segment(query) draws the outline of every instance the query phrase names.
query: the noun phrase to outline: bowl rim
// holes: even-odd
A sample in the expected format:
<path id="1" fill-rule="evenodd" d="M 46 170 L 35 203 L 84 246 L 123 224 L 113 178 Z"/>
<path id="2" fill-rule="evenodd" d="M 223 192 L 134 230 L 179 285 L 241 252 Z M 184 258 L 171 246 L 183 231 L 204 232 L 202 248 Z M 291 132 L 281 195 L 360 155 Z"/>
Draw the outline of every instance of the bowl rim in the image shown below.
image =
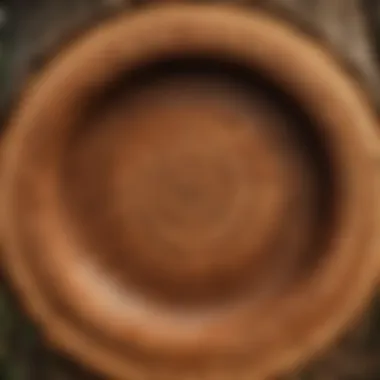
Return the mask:
<path id="1" fill-rule="evenodd" d="M 4 140 L 2 159 L 2 187 L 0 199 L 3 208 L 1 225 L 4 250 L 2 260 L 27 310 L 40 325 L 53 344 L 76 357 L 90 367 L 115 379 L 134 378 L 145 378 L 144 369 L 91 337 L 81 327 L 70 322 L 46 300 L 37 275 L 29 269 L 19 242 L 18 217 L 13 206 L 17 200 L 17 183 L 33 162 L 31 154 L 38 144 L 33 139 L 34 134 L 49 134 L 49 126 L 54 123 L 56 140 L 69 128 L 76 115 L 78 102 L 121 72 L 135 67 L 158 57 L 176 54 L 208 54 L 235 59 L 269 76 L 281 87 L 294 96 L 309 114 L 318 121 L 319 132 L 325 137 L 338 171 L 341 192 L 339 222 L 329 250 L 331 258 L 323 265 L 324 277 L 310 282 L 310 288 L 328 303 L 324 307 L 336 312 L 334 316 L 324 318 L 324 323 L 317 323 L 312 306 L 306 313 L 316 330 L 292 345 L 288 336 L 287 347 L 276 346 L 272 357 L 262 361 L 261 368 L 248 368 L 249 375 L 263 378 L 287 370 L 329 343 L 365 304 L 376 284 L 380 270 L 380 258 L 377 254 L 378 242 L 375 229 L 380 215 L 376 192 L 377 188 L 376 167 L 379 149 L 376 132 L 377 120 L 360 88 L 327 52 L 289 25 L 255 9 L 251 11 L 241 8 L 216 5 L 165 4 L 121 15 L 98 26 L 56 56 L 41 74 L 32 81 L 10 121 Z M 74 280 L 68 286 L 65 271 L 71 268 L 63 259 L 56 263 L 63 269 L 54 286 L 66 297 L 71 297 L 71 305 L 82 318 L 89 314 L 80 292 L 73 298 Z M 293 298 L 293 310 L 307 302 L 309 296 L 306 292 Z M 46 146 L 46 161 L 38 164 L 55 164 L 56 152 Z M 282 326 L 296 326 L 294 313 L 290 312 Z M 107 314 L 93 314 L 101 325 L 107 326 Z M 58 88 L 63 88 L 76 96 L 62 100 Z M 52 233 L 44 247 L 55 247 L 56 236 Z M 121 333 L 108 321 L 109 333 L 111 337 Z M 52 196 L 42 208 L 41 216 L 52 203 Z M 59 117 L 69 113 L 73 118 Z"/>

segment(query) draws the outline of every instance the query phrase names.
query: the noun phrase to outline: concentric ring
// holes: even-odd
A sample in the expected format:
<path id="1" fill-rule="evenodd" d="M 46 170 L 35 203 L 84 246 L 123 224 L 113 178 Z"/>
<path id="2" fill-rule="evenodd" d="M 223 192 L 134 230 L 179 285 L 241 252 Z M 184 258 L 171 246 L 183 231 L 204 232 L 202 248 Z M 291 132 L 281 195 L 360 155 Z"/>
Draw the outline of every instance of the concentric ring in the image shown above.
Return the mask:
<path id="1" fill-rule="evenodd" d="M 4 264 L 30 312 L 43 327 L 51 340 L 58 346 L 100 372 L 117 379 L 264 378 L 286 371 L 326 345 L 351 319 L 368 298 L 376 282 L 379 268 L 377 233 L 378 218 L 376 161 L 378 152 L 373 137 L 376 121 L 357 86 L 326 53 L 289 27 L 261 13 L 214 6 L 168 5 L 137 12 L 99 26 L 56 57 L 27 91 L 13 117 L 4 143 L 2 192 Z M 326 155 L 333 184 L 317 184 L 302 158 L 306 154 L 300 143 L 285 137 L 289 128 L 280 111 L 263 96 L 245 106 L 246 93 L 240 89 L 222 89 L 194 78 L 195 89 L 181 81 L 167 84 L 118 100 L 99 107 L 96 96 L 119 78 L 141 66 L 175 57 L 233 62 L 271 81 L 278 90 L 287 93 L 309 117 Z M 316 197 L 327 185 L 329 198 L 324 238 L 316 252 L 305 252 L 305 239 L 314 236 Z M 199 299 L 211 285 L 217 290 L 227 282 L 216 303 Z M 222 228 L 210 217 L 222 211 L 230 216 Z M 232 296 L 221 298 L 239 278 L 243 280 Z M 173 244 L 181 249 L 181 258 L 173 256 Z M 208 220 L 203 228 L 197 230 L 196 220 Z M 193 191 L 192 205 L 183 189 Z M 181 302 L 194 292 L 191 304 Z M 169 93 L 181 88 L 185 95 Z M 227 129 L 222 120 L 233 120 Z M 168 219 L 176 220 L 168 228 Z"/>

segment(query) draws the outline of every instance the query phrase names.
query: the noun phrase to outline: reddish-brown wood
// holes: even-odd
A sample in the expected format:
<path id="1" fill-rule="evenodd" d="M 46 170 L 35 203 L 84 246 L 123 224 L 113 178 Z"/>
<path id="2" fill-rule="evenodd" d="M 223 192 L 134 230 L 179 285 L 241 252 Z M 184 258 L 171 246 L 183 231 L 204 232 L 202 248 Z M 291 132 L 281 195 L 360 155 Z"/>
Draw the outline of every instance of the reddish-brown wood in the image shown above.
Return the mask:
<path id="1" fill-rule="evenodd" d="M 376 119 L 359 88 L 327 53 L 287 25 L 262 13 L 218 6 L 170 5 L 150 8 L 106 22 L 63 50 L 28 87 L 9 124 L 3 145 L 1 189 L 3 264 L 28 311 L 54 345 L 95 370 L 115 380 L 134 379 L 265 379 L 292 369 L 329 344 L 360 311 L 376 285 L 380 265 L 378 228 L 379 221 Z"/>

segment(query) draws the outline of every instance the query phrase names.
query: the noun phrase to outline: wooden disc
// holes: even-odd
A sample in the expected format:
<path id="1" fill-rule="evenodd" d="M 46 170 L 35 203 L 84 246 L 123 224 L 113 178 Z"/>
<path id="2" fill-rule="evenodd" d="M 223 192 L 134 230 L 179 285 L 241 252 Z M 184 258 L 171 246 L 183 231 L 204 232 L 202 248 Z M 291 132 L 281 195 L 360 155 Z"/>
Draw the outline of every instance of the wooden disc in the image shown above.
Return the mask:
<path id="1" fill-rule="evenodd" d="M 376 231 L 378 220 L 375 119 L 358 88 L 327 54 L 291 28 L 261 13 L 214 6 L 169 5 L 150 8 L 103 23 L 61 52 L 26 91 L 9 124 L 2 157 L 3 263 L 31 315 L 57 347 L 104 375 L 117 379 L 266 379 L 289 370 L 328 344 L 358 313 L 375 286 L 380 264 Z"/>

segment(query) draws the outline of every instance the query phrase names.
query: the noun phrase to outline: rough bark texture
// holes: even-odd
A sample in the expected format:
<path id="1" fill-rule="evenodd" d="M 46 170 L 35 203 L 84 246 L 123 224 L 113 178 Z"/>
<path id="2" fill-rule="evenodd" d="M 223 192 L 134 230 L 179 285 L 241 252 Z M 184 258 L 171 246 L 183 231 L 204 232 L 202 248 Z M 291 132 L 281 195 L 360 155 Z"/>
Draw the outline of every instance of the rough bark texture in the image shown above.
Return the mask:
<path id="1" fill-rule="evenodd" d="M 2 25 L 0 16 L 0 38 L 1 42 L 0 61 L 1 78 L 0 87 L 0 115 L 5 116 L 9 105 L 16 96 L 26 78 L 41 65 L 47 52 L 57 44 L 65 34 L 104 15 L 132 5 L 132 0 L 2 0 L 0 6 L 8 9 L 6 22 Z M 380 2 L 376 0 L 363 1 L 339 0 L 272 0 L 266 2 L 275 9 L 291 13 L 296 20 L 308 24 L 313 29 L 316 25 L 310 25 L 310 19 L 316 20 L 317 25 L 323 25 L 323 38 L 335 48 L 354 69 L 364 81 L 376 85 L 379 80 L 375 57 L 375 51 L 378 46 L 376 34 L 380 37 Z M 88 373 L 46 347 L 43 338 L 17 305 L 16 298 L 8 289 L 4 277 L 0 283 L 0 380 L 57 380 L 96 379 L 97 377 Z M 298 373 L 291 374 L 284 380 L 380 380 L 380 298 L 376 297 L 366 313 L 343 339 Z M 345 17 L 345 28 L 336 30 L 337 20 L 341 17 Z M 379 106 L 380 97 L 370 85 L 368 89 Z M 369 38 L 357 37 L 369 31 Z M 368 22 L 357 21 L 362 19 Z"/>

